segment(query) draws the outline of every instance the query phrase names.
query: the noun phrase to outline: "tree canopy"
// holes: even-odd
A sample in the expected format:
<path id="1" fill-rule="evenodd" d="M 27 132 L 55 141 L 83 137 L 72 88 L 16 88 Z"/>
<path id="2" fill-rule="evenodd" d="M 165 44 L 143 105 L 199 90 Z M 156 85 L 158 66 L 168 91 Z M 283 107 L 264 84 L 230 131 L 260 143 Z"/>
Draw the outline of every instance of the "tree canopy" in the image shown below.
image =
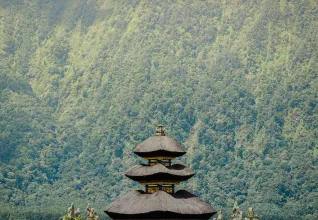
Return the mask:
<path id="1" fill-rule="evenodd" d="M 196 172 L 196 176 L 182 187 L 197 195 L 218 209 L 227 210 L 226 216 L 235 202 L 245 210 L 252 205 L 261 219 L 318 219 L 317 158 L 318 154 L 317 131 L 317 82 L 318 59 L 317 51 L 318 3 L 314 0 L 208 0 L 204 1 L 192 0 L 155 1 L 89 0 L 82 1 L 70 0 L 1 0 L 0 6 L 0 219 L 57 219 L 73 201 L 83 211 L 88 201 L 95 207 L 100 218 L 106 218 L 102 211 L 114 198 L 139 186 L 123 176 L 124 172 L 139 159 L 132 153 L 134 145 L 155 134 L 155 126 L 159 123 L 164 124 L 166 134 L 178 140 L 188 152 L 180 161 Z"/>

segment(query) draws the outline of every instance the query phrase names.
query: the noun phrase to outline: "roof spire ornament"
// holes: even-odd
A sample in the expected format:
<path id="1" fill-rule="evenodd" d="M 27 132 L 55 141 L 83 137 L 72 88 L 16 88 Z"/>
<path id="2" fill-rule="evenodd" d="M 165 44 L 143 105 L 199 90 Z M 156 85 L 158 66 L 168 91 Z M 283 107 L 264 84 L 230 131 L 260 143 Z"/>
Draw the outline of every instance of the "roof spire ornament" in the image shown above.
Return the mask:
<path id="1" fill-rule="evenodd" d="M 164 130 L 163 129 L 163 125 L 159 124 L 158 126 L 157 124 L 156 132 L 156 136 L 165 136 Z"/>

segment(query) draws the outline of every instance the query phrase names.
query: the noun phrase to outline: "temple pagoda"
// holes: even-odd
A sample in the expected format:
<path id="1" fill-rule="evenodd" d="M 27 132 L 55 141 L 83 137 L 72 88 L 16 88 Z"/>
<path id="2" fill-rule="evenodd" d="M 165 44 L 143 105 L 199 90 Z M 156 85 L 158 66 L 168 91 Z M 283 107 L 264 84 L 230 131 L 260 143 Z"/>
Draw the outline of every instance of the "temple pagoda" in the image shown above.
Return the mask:
<path id="1" fill-rule="evenodd" d="M 172 164 L 172 160 L 187 153 L 175 140 L 165 135 L 162 125 L 158 125 L 156 131 L 156 135 L 148 138 L 135 147 L 134 153 L 146 160 L 146 164 L 135 165 L 126 172 L 125 176 L 146 186 L 144 191 L 140 190 L 136 190 L 129 193 L 116 199 L 104 212 L 114 219 L 210 219 L 216 212 L 211 206 L 192 194 L 184 190 L 179 190 L 175 193 L 175 185 L 187 180 L 194 176 L 194 173 L 188 168 L 180 164 Z"/>

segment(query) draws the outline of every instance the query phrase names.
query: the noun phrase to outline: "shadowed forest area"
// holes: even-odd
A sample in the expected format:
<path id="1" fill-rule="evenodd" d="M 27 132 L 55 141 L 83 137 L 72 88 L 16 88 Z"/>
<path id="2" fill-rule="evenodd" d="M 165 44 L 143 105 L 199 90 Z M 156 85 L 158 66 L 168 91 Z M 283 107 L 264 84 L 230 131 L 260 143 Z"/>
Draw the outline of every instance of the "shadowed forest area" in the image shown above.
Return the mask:
<path id="1" fill-rule="evenodd" d="M 108 219 L 103 211 L 115 198 L 132 190 L 143 188 L 124 176 L 124 172 L 132 165 L 143 161 L 132 153 L 134 146 L 155 133 L 155 126 L 159 123 L 164 124 L 166 134 L 179 141 L 188 153 L 180 162 L 196 172 L 195 177 L 179 187 L 186 189 L 218 209 L 222 209 L 227 217 L 236 201 L 243 211 L 253 206 L 260 219 L 275 219 L 279 220 L 298 219 L 310 220 L 318 219 L 318 190 L 317 186 L 318 144 L 317 74 L 318 66 L 318 2 L 314 0 L 176 0 L 162 1 L 130 0 L 0 0 L 0 219 L 57 219 L 67 213 L 67 208 L 73 202 L 83 213 L 88 202 L 95 208 L 100 219 Z"/>

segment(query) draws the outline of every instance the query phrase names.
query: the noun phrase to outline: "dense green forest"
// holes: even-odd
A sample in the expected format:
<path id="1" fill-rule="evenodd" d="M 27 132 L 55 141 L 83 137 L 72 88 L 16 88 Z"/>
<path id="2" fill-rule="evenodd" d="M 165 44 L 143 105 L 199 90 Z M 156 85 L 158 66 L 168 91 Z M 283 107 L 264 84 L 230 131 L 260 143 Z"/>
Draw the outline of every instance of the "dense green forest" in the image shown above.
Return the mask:
<path id="1" fill-rule="evenodd" d="M 83 213 L 89 201 L 102 219 L 108 219 L 103 211 L 117 196 L 142 187 L 123 176 L 124 171 L 141 160 L 132 154 L 133 146 L 154 134 L 157 123 L 164 124 L 166 134 L 178 140 L 188 152 L 180 161 L 197 172 L 195 178 L 179 186 L 197 195 L 217 209 L 223 209 L 227 215 L 236 201 L 243 211 L 251 206 L 262 219 L 318 219 L 318 110 L 317 106 L 318 70 L 318 2 L 314 0 L 129 0 L 0 0 L 0 219 L 56 219 L 65 214 L 72 201 Z"/>

